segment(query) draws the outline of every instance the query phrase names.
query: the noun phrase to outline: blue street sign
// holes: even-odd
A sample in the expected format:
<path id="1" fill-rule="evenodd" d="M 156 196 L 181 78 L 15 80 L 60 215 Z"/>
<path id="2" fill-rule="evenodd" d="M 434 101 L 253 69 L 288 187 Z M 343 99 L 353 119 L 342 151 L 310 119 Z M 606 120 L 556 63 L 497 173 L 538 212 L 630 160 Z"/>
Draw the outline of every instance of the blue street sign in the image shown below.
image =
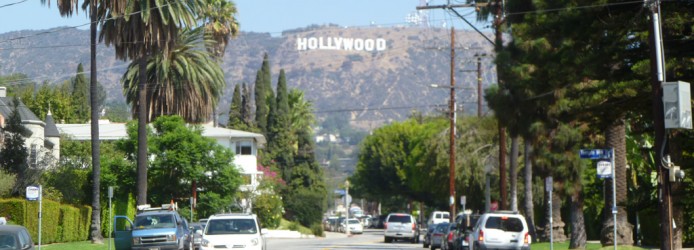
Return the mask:
<path id="1" fill-rule="evenodd" d="M 580 158 L 585 159 L 604 159 L 611 158 L 611 151 L 608 149 L 581 149 L 580 151 L 579 149 L 579 154 Z"/>

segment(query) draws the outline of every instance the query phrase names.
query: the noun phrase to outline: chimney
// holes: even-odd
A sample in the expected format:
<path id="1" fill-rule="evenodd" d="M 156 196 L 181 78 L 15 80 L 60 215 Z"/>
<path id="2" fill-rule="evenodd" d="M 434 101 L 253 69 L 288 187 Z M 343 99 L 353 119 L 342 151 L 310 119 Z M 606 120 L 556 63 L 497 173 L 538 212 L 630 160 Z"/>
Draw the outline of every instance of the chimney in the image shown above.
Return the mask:
<path id="1" fill-rule="evenodd" d="M 7 91 L 6 87 L 0 87 L 0 97 L 6 97 L 6 93 Z"/>

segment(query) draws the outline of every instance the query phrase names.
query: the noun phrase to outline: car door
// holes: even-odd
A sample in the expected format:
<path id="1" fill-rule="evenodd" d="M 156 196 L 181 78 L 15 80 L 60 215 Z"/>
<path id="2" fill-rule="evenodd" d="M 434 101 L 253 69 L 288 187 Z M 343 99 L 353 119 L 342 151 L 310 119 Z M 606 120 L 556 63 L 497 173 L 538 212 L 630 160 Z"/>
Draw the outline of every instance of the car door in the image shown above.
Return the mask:
<path id="1" fill-rule="evenodd" d="M 133 223 L 127 216 L 115 215 L 114 218 L 114 223 L 113 227 L 114 231 L 114 244 L 116 250 L 130 250 L 132 246 L 132 233 Z"/>

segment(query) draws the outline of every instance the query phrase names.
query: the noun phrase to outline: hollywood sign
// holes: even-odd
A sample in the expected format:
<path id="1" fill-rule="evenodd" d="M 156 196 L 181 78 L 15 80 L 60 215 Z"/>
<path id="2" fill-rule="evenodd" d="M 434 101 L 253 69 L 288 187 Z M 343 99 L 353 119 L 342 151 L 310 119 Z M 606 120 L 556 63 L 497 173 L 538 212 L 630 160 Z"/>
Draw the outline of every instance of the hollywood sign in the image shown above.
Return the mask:
<path id="1" fill-rule="evenodd" d="M 372 39 L 351 38 L 333 37 L 310 37 L 306 38 L 297 38 L 297 50 L 301 51 L 304 50 L 345 50 L 352 51 L 350 50 L 359 51 L 383 51 L 387 49 L 386 40 L 382 38 Z"/>

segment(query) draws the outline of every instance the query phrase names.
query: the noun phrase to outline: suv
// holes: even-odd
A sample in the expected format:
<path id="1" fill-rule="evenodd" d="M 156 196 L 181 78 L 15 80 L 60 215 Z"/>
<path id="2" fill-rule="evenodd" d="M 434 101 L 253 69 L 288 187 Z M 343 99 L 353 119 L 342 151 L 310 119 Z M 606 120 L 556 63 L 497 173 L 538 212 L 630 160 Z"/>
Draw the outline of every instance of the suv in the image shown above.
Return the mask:
<path id="1" fill-rule="evenodd" d="M 115 245 L 117 250 L 122 249 L 144 250 L 157 249 L 174 249 L 179 250 L 183 249 L 190 250 L 194 249 L 193 241 L 188 222 L 177 213 L 175 205 L 165 205 L 159 208 L 150 208 L 149 205 L 142 205 L 138 207 L 138 213 L 135 218 L 134 222 L 125 216 L 114 216 L 114 223 Z M 127 225 L 122 221 L 127 221 Z"/>
<path id="2" fill-rule="evenodd" d="M 264 230 L 262 230 L 255 214 L 221 214 L 211 216 L 208 220 L 204 231 L 202 235 L 201 250 L 219 249 L 220 248 L 227 249 L 238 248 L 247 249 L 266 250 L 266 245 L 264 236 Z"/>
<path id="3" fill-rule="evenodd" d="M 501 211 L 497 211 L 484 214 L 477 221 L 470 236 L 471 241 L 470 249 L 515 249 L 530 250 L 531 240 L 525 218 L 517 212 Z"/>
<path id="4" fill-rule="evenodd" d="M 446 211 L 434 211 L 429 218 L 427 224 L 437 224 L 445 222 L 450 222 L 450 213 Z"/>
<path id="5" fill-rule="evenodd" d="M 389 243 L 396 239 L 409 239 L 411 243 L 418 243 L 420 234 L 415 218 L 411 215 L 406 213 L 390 213 L 386 218 L 384 222 L 384 242 Z"/>

